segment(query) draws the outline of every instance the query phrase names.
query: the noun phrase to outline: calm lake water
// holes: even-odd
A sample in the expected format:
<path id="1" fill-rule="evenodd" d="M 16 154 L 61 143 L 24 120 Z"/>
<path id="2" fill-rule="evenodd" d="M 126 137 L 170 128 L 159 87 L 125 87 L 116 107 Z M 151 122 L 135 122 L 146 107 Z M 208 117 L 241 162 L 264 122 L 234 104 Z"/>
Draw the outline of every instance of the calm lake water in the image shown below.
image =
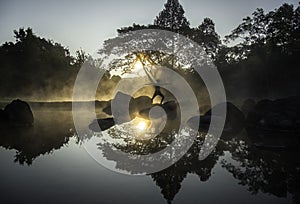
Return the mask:
<path id="1" fill-rule="evenodd" d="M 72 113 L 69 108 L 45 107 L 33 107 L 35 122 L 34 127 L 25 129 L 15 129 L 7 131 L 2 131 L 0 139 L 0 178 L 1 182 L 0 189 L 1 194 L 0 203 L 150 203 L 190 203 L 285 203 L 299 203 L 300 187 L 300 165 L 299 152 L 295 150 L 258 150 L 251 146 L 251 136 L 244 130 L 236 135 L 222 137 L 212 154 L 203 161 L 198 161 L 196 154 L 198 150 L 196 142 L 192 147 L 189 154 L 167 169 L 150 175 L 138 176 L 120 174 L 105 168 L 97 163 L 87 152 L 83 146 L 85 141 L 81 141 L 74 132 Z M 282 140 L 277 137 L 276 142 Z"/>

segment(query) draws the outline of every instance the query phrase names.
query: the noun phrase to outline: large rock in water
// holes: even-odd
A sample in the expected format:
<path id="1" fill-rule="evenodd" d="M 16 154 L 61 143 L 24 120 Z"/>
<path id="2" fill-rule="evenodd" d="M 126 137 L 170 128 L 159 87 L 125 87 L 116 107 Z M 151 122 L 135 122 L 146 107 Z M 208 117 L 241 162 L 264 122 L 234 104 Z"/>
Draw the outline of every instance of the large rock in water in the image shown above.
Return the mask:
<path id="1" fill-rule="evenodd" d="M 104 131 L 115 125 L 115 122 L 113 118 L 106 118 L 104 119 L 96 119 L 89 125 L 89 129 L 95 131 L 95 132 L 99 132 Z"/>
<path id="2" fill-rule="evenodd" d="M 112 115 L 116 122 L 119 124 L 123 123 L 128 122 L 135 118 L 141 110 L 148 108 L 152 106 L 152 102 L 150 98 L 147 96 L 142 96 L 135 98 L 134 98 L 129 95 L 125 94 L 121 92 L 118 92 L 115 96 L 113 100 L 108 102 L 109 106 L 103 109 L 103 112 L 109 115 Z M 116 104 L 118 105 L 112 108 L 114 108 L 113 112 L 112 109 L 111 104 Z"/>
<path id="3" fill-rule="evenodd" d="M 231 133 L 236 133 L 240 131 L 244 128 L 245 120 L 244 114 L 239 110 L 236 106 L 229 102 L 224 103 L 218 104 L 204 114 L 204 116 L 200 116 L 200 124 L 198 124 L 199 120 L 199 116 L 191 117 L 193 118 L 189 119 L 188 124 L 192 129 L 206 130 L 210 127 L 211 120 L 214 116 L 217 119 L 222 119 L 223 116 L 219 115 L 212 115 L 212 111 L 213 109 L 217 110 L 226 106 L 226 116 L 225 121 L 224 132 Z"/>
<path id="4" fill-rule="evenodd" d="M 166 115 L 168 120 L 173 120 L 177 118 L 178 104 L 174 101 L 169 101 L 163 104 L 156 104 L 149 106 L 149 108 L 144 109 L 140 111 L 139 112 L 139 116 L 145 119 L 149 119 L 151 109 L 157 107 L 159 107 L 163 109 Z M 164 114 L 160 111 L 155 111 L 153 115 L 151 116 L 155 119 L 163 117 Z"/>
<path id="5" fill-rule="evenodd" d="M 129 122 L 131 119 L 130 115 L 126 114 L 129 110 L 128 109 L 128 105 L 127 105 L 133 98 L 129 95 L 125 94 L 121 92 L 117 92 L 117 93 L 114 98 L 110 101 L 107 103 L 109 104 L 105 109 L 104 107 L 103 112 L 109 115 L 112 115 L 116 122 L 119 124 L 127 122 Z M 113 112 L 112 109 L 111 104 L 115 105 Z"/>
<path id="6" fill-rule="evenodd" d="M 139 112 L 144 109 L 146 109 L 150 107 L 152 107 L 152 100 L 147 96 L 139 96 L 141 97 L 134 98 L 130 101 L 129 108 L 130 114 L 132 119 L 139 115 Z"/>
<path id="7" fill-rule="evenodd" d="M 243 103 L 241 107 L 241 109 L 245 116 L 247 116 L 249 112 L 253 110 L 255 105 L 255 101 L 254 100 L 249 98 L 250 99 L 246 99 Z"/>
<path id="8" fill-rule="evenodd" d="M 179 105 L 176 101 L 169 101 L 162 104 L 153 104 L 148 108 L 144 109 L 140 111 L 138 117 L 148 120 L 151 120 L 152 127 L 155 128 L 155 131 L 158 130 L 158 132 L 170 135 L 170 133 L 174 131 L 176 132 L 180 129 L 181 115 Z"/>
<path id="9" fill-rule="evenodd" d="M 259 101 L 254 107 L 248 114 L 247 119 L 247 126 L 250 128 L 262 129 L 274 131 L 300 131 L 300 96 L 291 97 L 279 99 L 273 101 L 266 99 Z"/>
<path id="10" fill-rule="evenodd" d="M 0 127 L 9 122 L 8 121 L 8 120 L 5 114 L 4 110 L 0 109 Z"/>
<path id="11" fill-rule="evenodd" d="M 32 126 L 34 121 L 32 112 L 30 107 L 28 103 L 24 101 L 18 99 L 13 101 L 4 108 L 4 110 L 1 110 L 0 114 L 0 118 L 2 125 L 19 126 Z"/>

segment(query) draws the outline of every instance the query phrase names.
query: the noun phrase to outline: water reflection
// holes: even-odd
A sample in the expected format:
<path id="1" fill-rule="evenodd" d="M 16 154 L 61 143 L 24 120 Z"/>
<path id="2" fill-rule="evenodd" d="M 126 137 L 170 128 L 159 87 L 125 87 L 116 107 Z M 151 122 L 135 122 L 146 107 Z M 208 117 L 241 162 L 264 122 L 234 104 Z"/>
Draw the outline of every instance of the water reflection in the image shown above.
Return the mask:
<path id="1" fill-rule="evenodd" d="M 31 165 L 36 158 L 46 154 L 50 154 L 59 149 L 68 143 L 70 137 L 75 136 L 72 127 L 71 112 L 62 110 L 60 111 L 54 111 L 47 108 L 42 108 L 34 111 L 35 123 L 33 127 L 17 127 L 11 128 L 1 129 L 0 145 L 7 149 L 12 149 L 16 150 L 14 161 L 19 163 L 23 165 L 24 164 Z"/>
<path id="2" fill-rule="evenodd" d="M 247 189 L 253 194 L 260 192 L 272 194 L 278 197 L 287 197 L 288 193 L 292 194 L 295 204 L 300 202 L 299 194 L 300 196 L 300 153 L 299 149 L 292 148 L 290 149 L 285 149 L 277 148 L 278 144 L 274 145 L 274 141 L 283 143 L 287 140 L 296 142 L 299 146 L 299 138 L 296 139 L 297 135 L 288 133 L 284 134 L 282 132 L 279 136 L 274 133 L 271 135 L 260 136 L 264 143 L 273 141 L 273 145 L 269 144 L 270 145 L 260 146 L 254 146 L 244 140 L 239 140 L 233 139 L 227 142 L 233 160 L 222 160 L 222 166 L 234 176 L 234 178 L 238 179 L 240 185 L 247 186 Z M 255 141 L 259 139 L 258 135 L 254 135 L 248 132 L 248 137 Z"/>
<path id="3" fill-rule="evenodd" d="M 176 163 L 163 171 L 152 174 L 151 173 L 151 177 L 158 187 L 159 186 L 164 197 L 169 203 L 173 200 L 175 196 L 179 191 L 181 187 L 181 184 L 187 176 L 189 174 L 196 174 L 202 182 L 206 181 L 210 178 L 211 174 L 213 168 L 217 162 L 219 156 L 223 155 L 223 152 L 218 150 L 218 148 L 204 160 L 202 161 L 199 160 L 200 145 L 203 141 L 200 136 L 205 136 L 200 134 L 199 136 L 186 155 L 183 157 Z"/>
<path id="4" fill-rule="evenodd" d="M 162 171 L 154 173 L 149 175 L 161 190 L 161 192 L 168 203 L 171 203 L 174 198 L 181 188 L 181 184 L 187 176 L 189 174 L 196 174 L 199 178 L 200 181 L 205 182 L 210 178 L 212 170 L 216 164 L 220 156 L 224 155 L 225 146 L 223 141 L 216 147 L 212 154 L 211 154 L 204 160 L 199 160 L 199 154 L 201 150 L 201 147 L 207 134 L 204 132 L 199 132 L 193 144 L 188 151 L 179 161 Z M 138 172 L 133 171 L 132 165 L 132 161 L 124 160 L 121 161 L 119 157 L 112 151 L 111 145 L 125 152 L 135 155 L 146 154 L 150 154 L 158 151 L 170 144 L 173 140 L 173 139 L 179 135 L 175 130 L 168 133 L 162 133 L 156 137 L 155 137 L 150 140 L 139 140 L 132 136 L 129 124 L 122 125 L 116 126 L 106 132 L 112 139 L 117 139 L 117 144 L 115 140 L 104 140 L 103 143 L 99 144 L 99 148 L 107 159 L 116 162 L 116 167 L 122 170 L 125 170 L 134 174 Z M 185 131 L 194 131 L 191 129 L 185 129 Z M 133 155 L 133 161 L 135 158 Z"/>
<path id="5" fill-rule="evenodd" d="M 235 134 L 224 133 L 214 150 L 205 160 L 199 160 L 199 155 L 204 139 L 207 135 L 205 132 L 199 132 L 195 141 L 187 153 L 177 162 L 165 170 L 156 173 L 150 174 L 153 180 L 160 189 L 167 202 L 171 203 L 176 195 L 180 190 L 182 183 L 188 174 L 196 174 L 201 182 L 208 181 L 211 176 L 212 172 L 220 157 L 224 156 L 226 152 L 230 152 L 231 158 L 222 159 L 221 163 L 223 168 L 239 180 L 239 185 L 247 186 L 248 191 L 254 194 L 260 192 L 274 195 L 278 197 L 287 197 L 288 194 L 292 194 L 295 202 L 299 203 L 300 185 L 299 187 L 300 175 L 300 151 L 294 148 L 277 151 L 276 145 L 268 145 L 269 149 L 262 149 L 261 146 L 256 146 L 257 142 L 265 142 L 266 140 L 275 141 L 285 141 L 288 136 L 288 141 L 299 142 L 299 139 L 287 134 L 282 133 L 276 138 L 265 133 L 259 136 L 251 131 L 244 130 Z M 118 139 L 124 139 L 120 144 L 113 144 L 115 148 L 134 154 L 149 154 L 160 150 L 172 142 L 172 138 L 176 137 L 177 132 L 164 133 L 159 135 L 155 140 L 145 141 L 130 139 L 130 134 L 126 135 L 129 131 L 120 126 L 111 128 L 107 133 L 113 138 Z M 110 143 L 106 141 L 106 145 L 99 144 L 99 149 L 103 150 L 103 155 L 109 160 L 116 162 L 116 167 L 130 172 L 130 161 L 123 162 L 111 152 Z"/>
<path id="6" fill-rule="evenodd" d="M 299 140 L 296 135 L 284 134 L 282 133 L 278 136 L 252 132 L 244 130 L 236 135 L 223 135 L 212 153 L 204 160 L 199 160 L 199 156 L 206 132 L 199 132 L 195 141 L 187 153 L 177 162 L 165 170 L 149 175 L 160 189 L 163 196 L 168 203 L 171 203 L 182 187 L 182 183 L 189 173 L 199 176 L 199 182 L 204 182 L 209 180 L 212 174 L 212 170 L 216 165 L 220 158 L 224 158 L 221 162 L 223 169 L 228 172 L 239 181 L 239 185 L 247 187 L 248 191 L 255 195 L 259 192 L 274 195 L 278 197 L 286 197 L 291 194 L 295 203 L 299 203 L 300 187 L 300 152 L 296 148 L 288 149 L 266 149 L 253 146 L 253 142 L 257 143 L 269 141 L 276 142 L 276 145 L 284 143 L 287 137 L 295 144 L 299 145 Z M 6 130 L 1 130 L 0 145 L 7 149 L 12 149 L 16 150 L 15 161 L 20 164 L 32 164 L 34 160 L 38 157 L 46 154 L 50 154 L 66 145 L 71 137 L 76 137 L 72 129 L 73 128 L 71 111 L 67 110 L 56 111 L 44 109 L 36 110 L 35 108 L 34 113 L 36 119 L 34 128 Z M 108 160 L 119 162 L 115 165 L 122 170 L 129 170 L 127 163 L 121 163 L 115 159 L 111 151 L 110 145 L 114 144 L 114 148 L 137 155 L 155 152 L 163 148 L 172 142 L 176 136 L 176 131 L 165 132 L 156 137 L 151 140 L 139 140 L 134 137 L 125 129 L 127 124 L 114 126 L 105 132 L 111 137 L 111 140 L 106 140 L 106 144 L 98 146 Z M 113 140 L 119 140 L 122 139 L 122 142 L 112 143 Z M 223 157 L 228 152 L 230 157 Z"/>

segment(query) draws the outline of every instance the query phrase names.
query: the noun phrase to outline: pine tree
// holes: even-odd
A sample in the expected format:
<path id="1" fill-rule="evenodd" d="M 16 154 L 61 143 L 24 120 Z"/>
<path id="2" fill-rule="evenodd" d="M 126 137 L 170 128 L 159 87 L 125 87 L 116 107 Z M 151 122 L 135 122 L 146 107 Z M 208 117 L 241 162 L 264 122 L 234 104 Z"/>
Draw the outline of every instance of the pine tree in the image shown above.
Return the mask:
<path id="1" fill-rule="evenodd" d="M 178 0 L 168 0 L 166 4 L 164 5 L 165 7 L 159 14 L 154 21 L 154 25 L 158 26 L 162 28 L 169 29 L 173 31 L 180 31 L 185 30 L 189 27 L 190 23 L 189 22 L 184 15 L 185 12 L 182 6 L 179 2 Z"/>
<path id="2" fill-rule="evenodd" d="M 209 18 L 205 18 L 203 21 L 197 28 L 193 29 L 193 32 L 192 32 L 190 37 L 196 42 L 200 45 L 203 46 L 206 52 L 209 56 L 213 58 L 216 56 L 218 48 L 220 47 L 221 43 L 220 37 L 215 30 L 215 25 L 213 21 Z"/>

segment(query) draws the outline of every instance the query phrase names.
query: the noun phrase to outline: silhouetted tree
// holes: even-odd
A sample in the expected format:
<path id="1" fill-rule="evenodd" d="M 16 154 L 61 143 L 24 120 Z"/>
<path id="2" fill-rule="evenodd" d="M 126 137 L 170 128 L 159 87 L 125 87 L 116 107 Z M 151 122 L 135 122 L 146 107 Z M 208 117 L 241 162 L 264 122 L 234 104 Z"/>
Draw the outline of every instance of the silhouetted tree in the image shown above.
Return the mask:
<path id="1" fill-rule="evenodd" d="M 203 21 L 197 28 L 193 28 L 189 35 L 191 38 L 193 40 L 203 47 L 208 55 L 212 58 L 215 59 L 216 56 L 219 48 L 221 46 L 221 42 L 220 37 L 215 30 L 215 25 L 211 18 L 205 18 Z"/>
<path id="2" fill-rule="evenodd" d="M 6 98 L 23 97 L 31 99 L 48 100 L 63 100 L 72 99 L 73 87 L 77 74 L 83 63 L 87 61 L 91 62 L 94 60 L 82 50 L 78 50 L 75 57 L 71 56 L 69 50 L 60 44 L 40 37 L 33 33 L 32 28 L 22 28 L 14 31 L 16 42 L 6 42 L 0 46 L 0 74 L 1 78 L 0 83 L 0 96 Z M 100 87 L 97 95 L 100 99 L 104 94 L 106 100 L 113 91 L 113 87 L 116 85 L 117 81 L 110 81 L 111 76 L 106 74 L 101 82 L 102 86 L 104 83 L 106 88 Z M 96 63 L 92 63 L 94 69 L 101 69 Z"/>
<path id="3" fill-rule="evenodd" d="M 79 67 L 87 60 L 89 56 L 82 50 L 77 50 L 75 54 L 76 54 L 75 58 L 74 59 L 74 65 Z"/>
<path id="4" fill-rule="evenodd" d="M 254 96 L 265 95 L 289 95 L 299 93 L 299 88 L 298 77 L 300 73 L 298 68 L 300 64 L 298 58 L 300 49 L 299 48 L 299 7 L 295 10 L 292 5 L 284 4 L 273 11 L 266 13 L 262 9 L 258 9 L 249 17 L 244 18 L 242 23 L 238 27 L 233 30 L 231 34 L 225 37 L 226 42 L 239 42 L 235 46 L 222 49 L 219 53 L 216 60 L 218 65 L 222 65 L 220 68 L 221 72 L 231 69 L 230 75 L 235 75 L 235 79 L 224 79 L 225 83 L 238 84 L 239 90 L 230 90 L 229 93 L 237 92 L 237 95 L 244 93 Z"/>
<path id="5" fill-rule="evenodd" d="M 154 21 L 154 25 L 158 26 L 164 29 L 168 29 L 177 32 L 183 31 L 190 28 L 189 27 L 190 23 L 189 22 L 184 15 L 185 12 L 182 6 L 179 2 L 178 0 L 168 0 L 166 4 L 163 6 L 165 7 L 159 14 Z"/>
<path id="6" fill-rule="evenodd" d="M 242 41 L 236 46 L 241 48 L 236 54 L 240 59 L 246 58 L 252 55 L 260 49 L 266 49 L 262 51 L 266 54 L 272 54 L 272 51 L 280 51 L 281 54 L 288 54 L 291 50 L 292 45 L 293 45 L 299 41 L 299 37 L 297 34 L 299 30 L 299 6 L 295 11 L 292 5 L 284 4 L 277 9 L 266 14 L 264 13 L 263 9 L 257 9 L 252 15 L 252 17 L 248 17 L 244 18 L 242 23 L 238 27 L 234 29 L 230 35 L 226 36 L 226 42 L 237 40 L 235 39 L 239 39 Z"/>
<path id="7" fill-rule="evenodd" d="M 98 52 L 101 54 L 109 55 L 112 53 L 120 52 L 127 49 L 126 47 L 132 44 L 136 44 L 139 40 L 142 41 L 142 39 L 132 39 L 131 41 L 120 44 L 120 42 L 130 38 L 128 33 L 132 31 L 151 29 L 161 29 L 179 33 L 187 37 L 201 45 L 209 56 L 214 60 L 221 45 L 220 37 L 215 30 L 215 24 L 211 19 L 205 18 L 201 24 L 196 28 L 190 28 L 190 24 L 184 15 L 184 9 L 178 0 L 168 0 L 163 9 L 155 19 L 153 24 L 145 25 L 134 24 L 131 26 L 118 29 L 119 36 L 115 38 L 105 41 L 103 49 Z M 116 60 L 110 64 L 109 70 L 118 70 L 124 73 L 131 73 L 133 69 L 132 63 L 133 65 L 136 59 L 149 61 L 153 64 L 166 66 L 167 67 L 174 68 L 182 73 L 189 73 L 179 69 L 181 69 L 182 65 L 179 66 L 175 55 L 175 42 L 174 36 L 172 39 L 163 39 L 168 42 L 158 41 L 163 46 L 173 46 L 173 54 L 168 54 L 157 51 L 142 51 L 126 55 L 124 59 L 120 59 Z M 150 43 L 156 40 L 149 33 L 146 37 Z M 188 72 L 192 72 L 190 68 Z"/>
<path id="8" fill-rule="evenodd" d="M 3 43 L 0 48 L 0 59 L 1 66 L 0 73 L 3 80 L 1 80 L 1 96 L 12 97 L 17 95 L 22 96 L 26 95 L 29 96 L 33 95 L 32 91 L 35 89 L 42 90 L 46 92 L 49 87 L 50 89 L 49 83 L 53 85 L 52 88 L 57 87 L 65 87 L 66 84 L 70 85 L 70 75 L 76 74 L 77 70 L 73 69 L 71 64 L 73 60 L 68 49 L 65 48 L 61 45 L 37 36 L 33 32 L 30 27 L 25 30 L 22 28 L 17 31 L 14 31 L 16 42 Z"/>

